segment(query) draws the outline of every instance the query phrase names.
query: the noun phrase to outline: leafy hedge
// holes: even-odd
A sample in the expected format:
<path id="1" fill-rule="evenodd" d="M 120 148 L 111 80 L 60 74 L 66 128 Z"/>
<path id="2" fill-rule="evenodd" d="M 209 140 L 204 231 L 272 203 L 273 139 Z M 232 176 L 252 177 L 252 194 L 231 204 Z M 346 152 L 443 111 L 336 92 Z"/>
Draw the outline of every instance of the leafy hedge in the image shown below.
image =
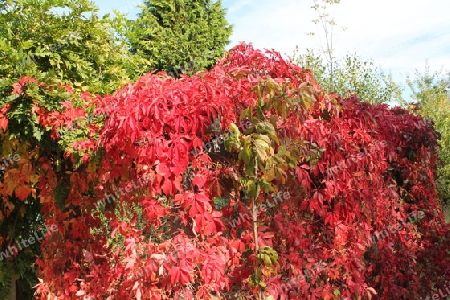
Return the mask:
<path id="1" fill-rule="evenodd" d="M 254 50 L 251 45 L 242 44 L 235 47 L 209 71 L 178 79 L 171 78 L 164 73 L 146 75 L 111 95 L 102 97 L 75 93 L 66 87 L 69 98 L 58 109 L 48 110 L 36 101 L 30 104 L 31 122 L 41 129 L 46 143 L 57 142 L 66 152 L 59 156 L 35 141 L 36 146 L 48 150 L 31 157 L 33 179 L 11 187 L 6 183 L 15 181 L 21 173 L 6 169 L 1 192 L 5 199 L 35 197 L 40 201 L 42 216 L 47 224 L 58 224 L 59 231 L 43 240 L 37 263 L 40 281 L 36 291 L 39 299 L 57 295 L 60 299 L 74 299 L 79 296 L 149 299 L 209 299 L 213 296 L 276 299 L 416 299 L 442 287 L 449 276 L 449 229 L 437 202 L 435 179 L 437 152 L 436 133 L 426 121 L 401 109 L 363 103 L 356 98 L 342 99 L 338 94 L 326 94 L 313 79 L 310 72 L 282 59 L 277 52 Z M 30 99 L 28 92 L 36 83 L 23 81 L 15 89 L 18 99 Z M 3 110 L 0 120 L 14 117 L 14 109 Z M 38 86 L 43 93 L 50 87 Z"/>

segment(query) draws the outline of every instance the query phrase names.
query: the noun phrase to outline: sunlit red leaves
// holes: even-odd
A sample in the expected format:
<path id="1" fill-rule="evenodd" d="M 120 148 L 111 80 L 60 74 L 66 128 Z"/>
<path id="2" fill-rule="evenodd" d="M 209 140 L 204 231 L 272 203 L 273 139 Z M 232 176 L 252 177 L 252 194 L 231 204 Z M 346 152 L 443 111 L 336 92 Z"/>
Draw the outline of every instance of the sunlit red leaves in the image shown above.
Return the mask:
<path id="1" fill-rule="evenodd" d="M 39 124 L 44 128 L 51 128 L 51 135 L 53 139 L 57 139 L 59 136 L 58 130 L 64 122 L 61 113 L 57 111 L 54 111 L 50 112 L 44 108 L 42 108 L 35 104 L 32 108 L 32 114 L 36 114 L 36 118 Z"/>
<path id="2" fill-rule="evenodd" d="M 197 175 L 193 177 L 192 184 L 197 186 L 199 189 L 203 189 L 207 181 L 207 177 L 202 175 Z"/>
<path id="3" fill-rule="evenodd" d="M 193 272 L 193 271 L 192 267 L 187 264 L 188 263 L 182 261 L 181 263 L 180 261 L 180 266 L 175 266 L 173 267 L 169 270 L 169 274 L 171 278 L 171 284 L 174 285 L 178 284 L 185 285 L 191 282 L 190 276 Z"/>
<path id="4" fill-rule="evenodd" d="M 37 192 L 33 186 L 38 180 L 38 176 L 35 174 L 31 163 L 27 162 L 25 158 L 24 158 L 19 161 L 19 166 L 16 168 L 12 167 L 5 170 L 3 181 L 0 185 L 0 193 L 4 196 L 11 196 L 14 194 L 19 199 L 23 201 L 31 195 L 35 197 Z"/>
<path id="5" fill-rule="evenodd" d="M 222 213 L 215 211 L 211 213 L 207 212 L 197 215 L 193 218 L 195 219 L 195 223 L 194 227 L 195 231 L 203 235 L 209 235 L 214 234 L 220 231 L 224 226 L 221 220 Z"/>
<path id="6" fill-rule="evenodd" d="M 378 292 L 380 299 L 399 298 L 417 299 L 419 289 L 399 290 L 395 280 L 381 278 L 374 270 L 406 282 L 416 282 L 418 277 L 405 269 L 424 255 L 418 244 L 434 247 L 435 261 L 443 260 L 445 249 L 437 248 L 430 232 L 447 233 L 436 220 L 408 226 L 379 243 L 370 263 L 364 255 L 371 251 L 366 242 L 371 235 L 398 221 L 396 210 L 438 209 L 433 183 L 437 158 L 435 137 L 431 127 L 402 110 L 364 104 L 354 97 L 343 99 L 334 94 L 326 95 L 314 81 L 310 72 L 283 60 L 279 53 L 255 50 L 249 45 L 241 44 L 234 48 L 211 71 L 178 80 L 159 74 L 149 74 L 111 95 L 96 97 L 84 92 L 80 97 L 94 107 L 94 115 L 105 114 L 106 120 L 104 128 L 89 127 L 89 139 L 76 141 L 72 148 L 94 152 L 100 150 L 102 160 L 81 171 L 82 176 L 71 175 L 68 203 L 83 208 L 80 216 L 72 217 L 76 209 L 64 213 L 58 210 L 52 195 L 58 180 L 50 160 L 40 162 L 41 171 L 39 185 L 43 217 L 53 218 L 64 225 L 66 242 L 45 245 L 39 266 L 44 279 L 38 287 L 44 296 L 52 292 L 73 295 L 84 292 L 95 298 L 107 295 L 125 299 L 131 295 L 148 299 L 157 299 L 163 295 L 192 297 L 190 283 L 196 288 L 196 297 L 209 300 L 213 289 L 218 293 L 231 288 L 248 289 L 244 282 L 253 272 L 251 250 L 255 249 L 249 203 L 239 186 L 243 168 L 231 156 L 218 163 L 203 147 L 218 130 L 223 134 L 231 122 L 238 124 L 241 110 L 256 104 L 258 92 L 266 100 L 278 94 L 276 84 L 287 92 L 265 117 L 274 121 L 281 143 L 292 153 L 298 150 L 298 158 L 282 171 L 285 184 L 279 183 L 270 169 L 258 179 L 270 178 L 280 192 L 288 189 L 293 198 L 273 208 L 267 207 L 259 211 L 259 245 L 271 245 L 279 255 L 278 275 L 263 274 L 271 292 L 275 284 L 285 284 L 286 289 L 277 292 L 279 296 L 317 299 L 330 298 L 337 289 L 343 298 L 362 297 Z M 101 224 L 82 204 L 96 201 L 87 195 L 93 185 L 99 193 L 106 185 L 115 186 L 119 180 L 139 177 L 143 174 L 153 174 L 149 185 L 118 198 L 116 204 L 134 201 L 141 205 L 145 229 L 136 229 L 136 215 L 129 223 L 121 221 L 110 211 L 105 212 L 114 237 L 123 238 L 125 244 L 108 253 L 104 238 L 84 241 L 82 234 Z M 54 138 L 58 138 L 58 129 L 87 118 L 87 107 L 74 107 L 67 101 L 60 112 L 46 110 L 35 103 L 33 110 L 41 126 L 52 128 Z M 5 194 L 24 199 L 30 194 L 32 171 L 5 172 Z M 81 269 L 84 248 L 94 257 L 87 269 Z M 261 83 L 273 83 L 273 93 L 265 96 L 258 88 Z M 10 108 L 6 106 L 0 112 L 0 128 L 7 129 L 6 114 Z M 218 195 L 229 204 L 220 211 L 213 202 Z M 23 86 L 31 79 L 24 79 L 14 86 L 14 93 L 23 93 Z M 309 271 L 317 263 L 327 263 L 327 271 Z M 142 277 L 132 280 L 135 270 L 148 265 Z M 293 287 L 286 284 L 290 278 L 306 274 Z M 240 217 L 239 230 L 227 226 Z M 269 194 L 261 196 L 261 204 L 268 204 Z M 219 114 L 221 119 L 216 129 L 212 124 Z M 411 206 L 407 201 L 415 201 L 419 206 Z M 394 256 L 393 245 L 400 245 Z"/>
<path id="7" fill-rule="evenodd" d="M 161 218 L 165 216 L 169 213 L 169 209 L 165 208 L 159 203 L 154 199 L 149 199 L 151 200 L 143 200 L 142 202 L 143 210 L 143 214 L 149 224 L 151 224 L 155 226 L 161 226 Z"/>
<path id="8" fill-rule="evenodd" d="M 23 87 L 26 83 L 31 82 L 36 83 L 37 85 L 38 81 L 36 79 L 28 77 L 21 77 L 18 83 L 14 83 L 13 86 L 13 94 L 17 94 L 18 95 L 22 93 L 23 91 Z"/>
<path id="9" fill-rule="evenodd" d="M 11 107 L 11 103 L 6 103 L 0 110 L 0 129 L 6 131 L 6 130 L 8 126 L 8 119 L 6 115 Z"/>
<path id="10" fill-rule="evenodd" d="M 17 198 L 23 201 L 24 200 L 29 196 L 31 192 L 31 188 L 27 186 L 23 185 L 18 187 L 14 191 Z"/>

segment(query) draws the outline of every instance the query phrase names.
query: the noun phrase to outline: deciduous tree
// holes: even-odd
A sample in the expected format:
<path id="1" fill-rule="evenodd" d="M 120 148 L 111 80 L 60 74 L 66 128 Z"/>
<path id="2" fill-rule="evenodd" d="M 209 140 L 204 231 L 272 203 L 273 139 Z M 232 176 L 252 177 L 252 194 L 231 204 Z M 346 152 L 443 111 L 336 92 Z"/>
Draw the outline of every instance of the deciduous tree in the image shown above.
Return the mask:
<path id="1" fill-rule="evenodd" d="M 439 142 L 440 146 L 440 159 L 439 178 L 438 185 L 442 199 L 446 203 L 450 203 L 450 100 L 446 88 L 449 83 L 448 76 L 439 72 L 431 72 L 427 65 L 424 72 L 416 71 L 414 78 L 408 78 L 408 85 L 412 93 L 412 97 L 415 101 L 414 108 L 419 108 L 413 110 L 425 118 L 432 121 L 436 129 L 440 134 Z"/>
<path id="2" fill-rule="evenodd" d="M 368 102 L 373 104 L 390 102 L 398 104 L 403 104 L 402 89 L 392 78 L 391 74 L 386 74 L 380 67 L 376 66 L 373 60 L 365 60 L 356 54 L 348 54 L 339 59 L 333 58 L 333 73 L 328 72 L 329 64 L 327 60 L 324 60 L 322 56 L 309 48 L 303 55 L 296 52 L 294 59 L 299 65 L 312 71 L 316 79 L 323 88 L 330 92 L 334 91 L 341 95 L 349 95 L 354 94 L 363 101 Z"/>
<path id="3" fill-rule="evenodd" d="M 391 75 L 384 72 L 370 60 L 363 59 L 356 54 L 348 54 L 340 58 L 336 57 L 335 52 L 335 38 L 337 24 L 335 20 L 335 13 L 330 11 L 341 2 L 338 0 L 313 0 L 314 5 L 311 7 L 318 17 L 311 21 L 318 26 L 318 30 L 307 34 L 313 37 L 318 37 L 318 41 L 321 46 L 317 49 L 306 49 L 306 53 L 299 53 L 297 48 L 294 54 L 294 61 L 303 67 L 312 70 L 316 79 L 323 88 L 329 92 L 336 92 L 341 95 L 349 96 L 354 94 L 363 101 L 374 103 L 397 102 L 397 104 L 403 103 L 400 86 L 393 81 Z"/>
<path id="4" fill-rule="evenodd" d="M 131 56 L 125 44 L 118 39 L 113 26 L 124 23 L 106 16 L 100 18 L 97 14 L 98 9 L 90 0 L 19 0 L 17 1 L 3 1 L 0 5 L 0 49 L 0 95 L 5 96 L 13 83 L 23 76 L 33 77 L 45 82 L 59 82 L 64 83 L 71 82 L 73 87 L 97 93 L 108 93 L 129 82 L 130 78 L 135 76 L 138 62 L 137 57 Z"/>

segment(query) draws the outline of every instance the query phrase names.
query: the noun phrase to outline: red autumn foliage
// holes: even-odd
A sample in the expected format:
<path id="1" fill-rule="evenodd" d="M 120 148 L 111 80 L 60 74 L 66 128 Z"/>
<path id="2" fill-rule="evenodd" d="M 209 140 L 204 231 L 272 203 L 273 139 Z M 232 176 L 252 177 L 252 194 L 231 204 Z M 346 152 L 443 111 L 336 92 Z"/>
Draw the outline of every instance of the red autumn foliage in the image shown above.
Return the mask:
<path id="1" fill-rule="evenodd" d="M 259 288 L 276 299 L 418 299 L 443 285 L 450 275 L 449 246 L 449 229 L 439 208 L 436 191 L 437 137 L 430 124 L 402 109 L 362 103 L 355 97 L 344 99 L 334 94 L 326 94 L 315 82 L 310 72 L 282 59 L 277 52 L 262 52 L 242 43 L 233 49 L 209 71 L 178 79 L 170 78 L 163 73 L 147 75 L 113 94 L 98 98 L 83 94 L 83 98 L 96 106 L 95 115 L 107 115 L 104 127 L 90 127 L 90 139 L 76 143 L 76 148 L 103 153 L 98 157 L 84 157 L 85 164 L 98 165 L 70 172 L 64 211 L 56 205 L 52 192 L 60 182 L 49 160 L 41 159 L 42 174 L 39 183 L 43 215 L 47 222 L 59 224 L 59 233 L 45 239 L 41 246 L 42 254 L 37 260 L 41 280 L 36 290 L 41 300 L 54 295 L 61 299 L 75 299 L 79 296 L 92 297 L 87 299 L 208 299 L 215 295 L 222 299 L 237 289 L 244 298 L 252 299 Z M 252 223 L 248 217 L 250 208 L 240 183 L 248 166 L 235 152 L 222 150 L 218 155 L 201 150 L 204 144 L 218 135 L 227 133 L 230 124 L 240 124 L 243 114 L 250 117 L 254 115 L 275 125 L 279 142 L 274 142 L 274 156 L 286 157 L 286 162 L 257 174 L 280 191 L 288 191 L 290 196 L 273 207 L 258 210 L 258 242 L 254 239 Z M 114 205 L 119 208 L 124 203 L 135 203 L 143 210 L 126 223 L 111 211 L 105 210 L 112 236 L 99 233 L 102 223 L 95 208 L 98 201 L 115 192 Z M 71 125 L 76 118 L 84 117 L 86 113 L 67 104 L 62 114 L 34 107 L 40 124 L 51 127 L 55 140 L 57 128 Z M 261 267 L 259 287 L 252 284 L 255 242 L 263 250 L 265 245 L 277 252 L 277 263 Z M 270 193 L 261 193 L 257 200 L 261 206 L 271 198 Z M 219 195 L 227 204 L 220 208 L 215 201 Z M 117 238 L 116 245 L 110 245 L 107 238 Z M 14 90 L 20 93 L 23 83 Z M 268 108 L 259 112 L 258 107 Z M 408 218 L 420 214 L 420 218 Z"/>

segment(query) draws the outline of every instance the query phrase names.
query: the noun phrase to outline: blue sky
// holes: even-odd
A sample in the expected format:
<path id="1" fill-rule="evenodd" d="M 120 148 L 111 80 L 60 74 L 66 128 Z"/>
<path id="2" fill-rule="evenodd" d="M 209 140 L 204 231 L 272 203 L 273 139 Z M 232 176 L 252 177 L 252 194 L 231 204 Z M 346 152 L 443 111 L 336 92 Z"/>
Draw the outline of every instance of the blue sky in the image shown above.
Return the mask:
<path id="1" fill-rule="evenodd" d="M 404 83 L 407 75 L 413 75 L 416 69 L 424 71 L 426 62 L 432 70 L 449 72 L 450 68 L 450 0 L 379 0 L 375 1 L 349 0 L 342 0 L 332 11 L 338 25 L 346 27 L 345 31 L 335 28 L 335 52 L 337 56 L 355 52 L 365 58 L 371 58 L 384 70 L 392 73 L 395 80 Z M 285 55 L 292 56 L 297 45 L 300 49 L 311 48 L 321 49 L 319 38 L 307 36 L 306 32 L 320 32 L 311 21 L 316 16 L 310 8 L 314 0 L 222 0 L 222 4 L 227 10 L 227 20 L 235 26 L 230 47 L 241 41 L 252 42 L 255 47 L 275 49 Z M 117 0 L 94 0 L 103 14 L 115 9 L 133 16 L 139 10 L 134 7 L 141 4 L 142 0 L 121 1 Z"/>

